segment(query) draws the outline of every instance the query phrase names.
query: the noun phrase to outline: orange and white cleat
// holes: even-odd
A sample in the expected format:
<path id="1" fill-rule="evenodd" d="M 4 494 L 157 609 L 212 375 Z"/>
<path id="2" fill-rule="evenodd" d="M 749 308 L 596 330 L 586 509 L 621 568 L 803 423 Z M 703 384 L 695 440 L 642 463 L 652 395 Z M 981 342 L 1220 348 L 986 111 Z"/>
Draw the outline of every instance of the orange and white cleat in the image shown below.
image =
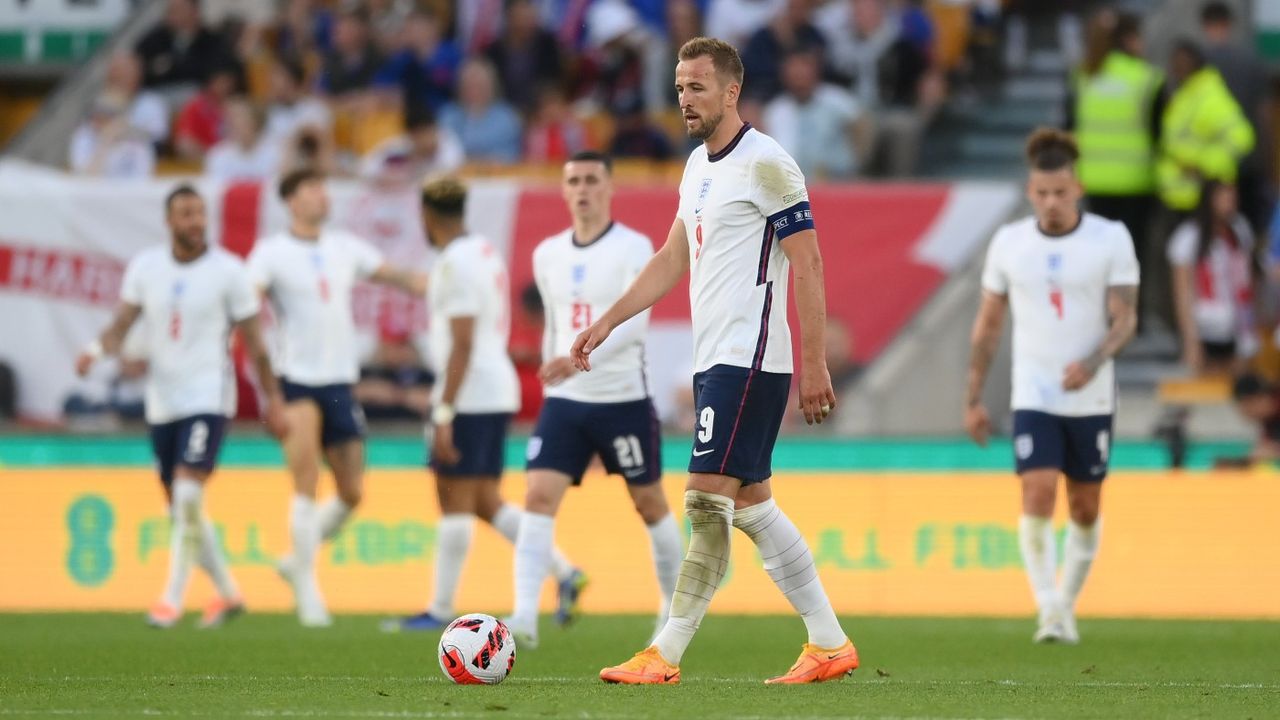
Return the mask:
<path id="1" fill-rule="evenodd" d="M 243 600 L 239 598 L 230 599 L 216 598 L 206 606 L 199 624 L 199 629 L 210 629 L 218 627 L 246 612 Z"/>
<path id="2" fill-rule="evenodd" d="M 680 669 L 666 660 L 655 646 L 651 646 L 620 665 L 603 669 L 600 673 L 600 677 L 605 683 L 638 685 L 643 684 L 678 684 L 680 680 Z"/>
<path id="3" fill-rule="evenodd" d="M 766 684 L 801 684 L 822 682 L 850 674 L 860 666 L 856 649 L 850 640 L 846 640 L 845 644 L 835 649 L 825 649 L 806 643 L 799 658 L 785 675 L 766 680 Z"/>
<path id="4" fill-rule="evenodd" d="M 149 610 L 147 614 L 146 621 L 149 626 L 161 629 L 167 629 L 171 628 L 177 624 L 181 618 L 182 614 L 181 610 L 168 605 L 163 602 L 156 602 Z"/>

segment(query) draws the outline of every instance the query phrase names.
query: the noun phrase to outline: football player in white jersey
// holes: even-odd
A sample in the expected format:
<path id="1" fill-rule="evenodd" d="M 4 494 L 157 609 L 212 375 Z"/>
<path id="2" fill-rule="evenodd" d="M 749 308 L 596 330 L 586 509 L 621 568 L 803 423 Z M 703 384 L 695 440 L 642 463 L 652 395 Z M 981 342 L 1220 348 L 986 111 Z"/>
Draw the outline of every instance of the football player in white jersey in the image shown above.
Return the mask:
<path id="1" fill-rule="evenodd" d="M 680 48 L 675 84 L 687 132 L 704 143 L 691 153 L 681 184 L 679 209 L 665 245 L 645 267 L 623 296 L 575 340 L 571 355 L 578 369 L 591 371 L 590 355 L 623 323 L 655 303 L 689 272 L 695 359 L 694 385 L 697 426 L 684 505 L 693 532 L 670 605 L 670 617 L 651 646 L 620 666 L 603 669 L 601 679 L 613 683 L 650 684 L 679 682 L 679 664 L 728 565 L 731 527 L 742 529 L 759 548 L 767 572 L 803 619 L 809 635 L 799 658 L 788 672 L 767 682 L 788 684 L 826 681 L 852 672 L 858 666 L 857 652 L 840 625 L 820 580 L 806 541 L 771 496 L 771 457 L 788 400 L 792 368 L 792 346 L 786 311 L 789 276 L 794 272 L 801 331 L 800 406 L 808 423 L 822 422 L 836 404 L 825 356 L 825 299 L 821 257 L 804 179 L 793 159 L 773 140 L 742 121 L 737 110 L 744 70 L 736 49 L 719 39 L 695 38 Z"/>
<path id="2" fill-rule="evenodd" d="M 362 498 L 364 466 L 364 416 L 351 391 L 359 373 L 351 295 L 358 280 L 365 280 L 394 286 L 418 295 L 425 291 L 426 277 L 389 266 L 375 248 L 349 232 L 324 226 L 330 208 L 323 176 L 313 170 L 297 170 L 283 177 L 278 192 L 288 208 L 290 223 L 286 230 L 258 242 L 249 257 L 249 269 L 258 290 L 272 303 L 282 342 L 279 370 L 290 428 L 282 443 L 294 490 L 290 511 L 291 552 L 278 563 L 278 571 L 294 590 L 300 623 L 318 628 L 332 624 L 316 579 L 315 560 L 321 541 L 334 538 Z M 334 476 L 338 493 L 321 506 L 315 505 L 322 453 Z"/>
<path id="3" fill-rule="evenodd" d="M 243 612 L 244 606 L 213 526 L 202 510 L 204 487 L 213 472 L 228 418 L 236 412 L 236 384 L 229 352 L 230 332 L 236 328 L 255 367 L 266 399 L 265 414 L 269 429 L 279 437 L 286 430 L 283 402 L 258 325 L 259 301 L 243 263 L 229 252 L 207 245 L 205 203 L 194 189 L 183 184 L 169 194 L 164 205 L 172 242 L 145 250 L 128 263 L 121 290 L 121 305 L 109 327 L 78 357 L 77 370 L 83 376 L 102 354 L 119 354 L 129 329 L 141 320 L 149 364 L 144 408 L 160 477 L 169 500 L 172 524 L 169 568 L 163 596 L 148 612 L 149 625 L 170 628 L 180 620 L 193 559 L 209 574 L 219 596 L 207 606 L 200 626 L 215 627 Z"/>
<path id="4" fill-rule="evenodd" d="M 1040 614 L 1035 642 L 1079 642 L 1074 607 L 1099 546 L 1101 489 L 1108 467 L 1116 392 L 1112 359 L 1135 333 L 1139 269 L 1126 226 L 1080 210 L 1083 189 L 1074 170 L 1079 149 L 1070 134 L 1042 128 L 1031 135 L 1026 148 L 1030 167 L 1027 194 L 1035 215 L 1000 227 L 990 245 L 982 278 L 982 300 L 973 329 L 965 421 L 966 429 L 978 444 L 986 445 L 991 424 L 981 396 L 990 364 L 997 350 L 1006 313 L 1013 315 L 1012 409 L 1016 470 L 1021 479 L 1022 501 L 1019 535 L 1022 557 Z M 1069 513 L 1061 581 L 1056 583 L 1057 548 L 1052 522 L 1059 476 L 1065 474 Z"/>
<path id="5" fill-rule="evenodd" d="M 594 373 L 579 373 L 568 356 L 575 337 L 617 300 L 654 254 L 651 239 L 613 220 L 610 206 L 613 193 L 610 159 L 604 154 L 589 151 L 576 154 L 563 166 L 562 193 L 572 217 L 572 227 L 543 241 L 533 252 L 534 278 L 547 310 L 543 339 L 544 364 L 540 372 L 546 398 L 528 447 L 526 504 L 515 554 L 515 608 L 508 624 L 524 646 L 536 646 L 539 592 L 550 567 L 555 515 L 569 486 L 580 484 L 591 459 L 598 454 L 608 472 L 623 476 L 637 512 L 648 527 L 661 596 L 658 627 L 666 622 L 667 603 L 674 590 L 684 549 L 681 533 L 661 488 L 661 431 L 646 382 L 644 348 L 649 316 L 647 309 L 619 327 L 593 357 Z"/>
<path id="6" fill-rule="evenodd" d="M 521 525 L 521 511 L 503 501 L 499 493 L 508 427 L 520 405 L 519 382 L 509 354 L 510 318 L 509 280 L 502 252 L 483 237 L 466 232 L 464 220 L 467 190 L 458 180 L 444 178 L 428 182 L 422 189 L 423 222 L 428 241 L 439 253 L 430 273 L 428 299 L 430 360 L 438 380 L 434 388 L 431 428 L 430 466 L 435 475 L 441 515 L 437 528 L 432 601 L 425 612 L 385 624 L 384 630 L 437 630 L 455 619 L 454 597 L 469 549 L 477 516 L 514 544 Z M 578 571 L 554 549 L 559 579 L 567 580 Z"/>

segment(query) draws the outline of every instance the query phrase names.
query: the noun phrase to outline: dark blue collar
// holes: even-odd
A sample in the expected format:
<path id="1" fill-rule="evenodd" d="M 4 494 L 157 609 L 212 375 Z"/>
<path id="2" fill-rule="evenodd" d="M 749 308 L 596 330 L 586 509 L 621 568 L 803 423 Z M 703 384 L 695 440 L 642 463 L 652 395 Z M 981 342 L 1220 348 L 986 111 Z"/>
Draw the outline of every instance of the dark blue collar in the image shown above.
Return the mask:
<path id="1" fill-rule="evenodd" d="M 743 127 L 737 133 L 728 145 L 716 153 L 707 155 L 709 162 L 716 162 L 726 157 L 736 148 L 747 131 L 751 129 L 750 123 L 744 123 Z"/>
<path id="2" fill-rule="evenodd" d="M 571 232 L 571 239 L 573 246 L 580 249 L 584 249 L 593 245 L 609 233 L 613 228 L 615 223 L 611 220 L 609 224 L 595 237 L 585 242 L 580 242 L 576 235 Z"/>

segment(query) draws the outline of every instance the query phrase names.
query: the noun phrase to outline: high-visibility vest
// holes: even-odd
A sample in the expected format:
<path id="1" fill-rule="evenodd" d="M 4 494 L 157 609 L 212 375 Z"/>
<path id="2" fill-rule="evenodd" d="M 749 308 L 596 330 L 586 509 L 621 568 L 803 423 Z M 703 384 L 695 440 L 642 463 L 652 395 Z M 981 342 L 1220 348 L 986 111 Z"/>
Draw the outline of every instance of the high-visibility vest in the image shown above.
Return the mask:
<path id="1" fill-rule="evenodd" d="M 1148 62 L 1114 50 L 1104 60 L 1098 72 L 1092 75 L 1078 73 L 1076 77 L 1076 137 L 1080 151 L 1077 173 L 1087 193 L 1100 195 L 1137 195 L 1153 193 L 1155 186 L 1155 148 L 1151 136 L 1151 108 L 1163 78 L 1161 73 Z"/>
<path id="2" fill-rule="evenodd" d="M 1191 211 L 1199 204 L 1201 184 L 1208 179 L 1235 183 L 1240 161 L 1254 146 L 1255 136 L 1249 121 L 1231 94 L 1219 72 L 1211 67 L 1206 67 L 1189 76 L 1171 97 L 1163 118 L 1160 156 L 1157 163 L 1157 180 L 1160 197 L 1167 207 L 1181 211 Z"/>

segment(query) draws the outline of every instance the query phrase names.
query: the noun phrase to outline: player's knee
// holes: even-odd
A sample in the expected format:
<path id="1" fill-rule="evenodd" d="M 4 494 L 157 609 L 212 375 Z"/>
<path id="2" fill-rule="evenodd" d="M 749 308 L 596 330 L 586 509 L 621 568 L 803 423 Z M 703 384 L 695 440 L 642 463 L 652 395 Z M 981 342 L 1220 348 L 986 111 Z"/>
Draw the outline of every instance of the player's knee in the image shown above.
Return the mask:
<path id="1" fill-rule="evenodd" d="M 671 512 L 664 496 L 661 491 L 659 486 L 652 491 L 634 493 L 632 497 L 634 506 L 636 511 L 647 525 L 652 525 L 660 521 Z"/>
<path id="2" fill-rule="evenodd" d="M 525 494 L 525 508 L 528 512 L 546 515 L 554 515 L 558 507 L 558 497 L 551 489 L 537 484 L 531 484 Z"/>
<path id="3" fill-rule="evenodd" d="M 1072 522 L 1078 525 L 1086 527 L 1091 527 L 1097 522 L 1099 514 L 1099 508 L 1097 503 L 1086 503 L 1074 503 L 1070 509 L 1070 515 Z"/>
<path id="4" fill-rule="evenodd" d="M 363 496 L 363 488 L 358 485 L 354 486 L 343 487 L 340 485 L 338 489 L 338 496 L 347 506 L 354 509 L 362 502 Z"/>

